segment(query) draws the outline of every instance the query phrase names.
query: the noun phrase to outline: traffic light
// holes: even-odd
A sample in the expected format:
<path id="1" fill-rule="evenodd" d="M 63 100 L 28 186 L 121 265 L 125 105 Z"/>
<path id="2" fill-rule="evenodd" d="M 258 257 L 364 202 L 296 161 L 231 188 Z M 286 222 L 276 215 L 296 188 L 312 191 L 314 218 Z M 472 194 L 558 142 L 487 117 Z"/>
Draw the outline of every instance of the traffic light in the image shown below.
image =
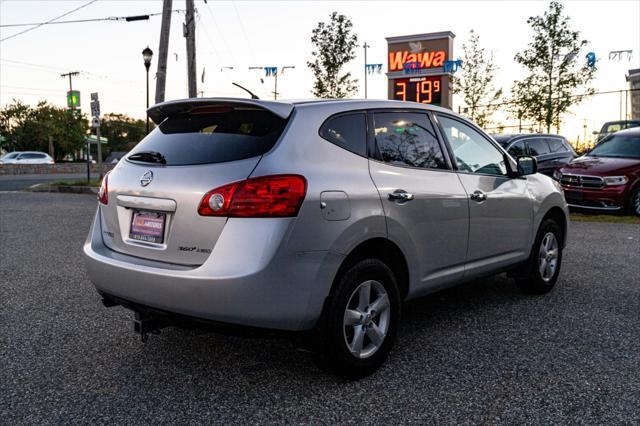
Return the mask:
<path id="1" fill-rule="evenodd" d="M 76 108 L 80 106 L 80 92 L 76 90 L 70 90 L 72 91 L 67 91 L 67 104 L 68 108 Z"/>

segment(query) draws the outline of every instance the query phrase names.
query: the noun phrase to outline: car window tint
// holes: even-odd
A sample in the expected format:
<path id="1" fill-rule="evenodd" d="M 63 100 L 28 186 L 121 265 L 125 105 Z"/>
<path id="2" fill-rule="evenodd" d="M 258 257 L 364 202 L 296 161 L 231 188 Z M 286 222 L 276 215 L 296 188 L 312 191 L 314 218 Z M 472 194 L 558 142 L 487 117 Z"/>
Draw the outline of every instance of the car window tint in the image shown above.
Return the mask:
<path id="1" fill-rule="evenodd" d="M 380 160 L 393 165 L 437 169 L 447 169 L 442 150 L 433 127 L 426 114 L 421 113 L 399 112 L 390 113 L 380 112 L 374 114 L 374 129 L 376 149 Z"/>
<path id="2" fill-rule="evenodd" d="M 526 154 L 526 149 L 523 141 L 517 141 L 509 147 L 508 151 L 511 156 L 515 158 L 519 156 L 527 155 Z"/>
<path id="3" fill-rule="evenodd" d="M 438 116 L 438 117 L 447 138 L 452 148 L 458 168 L 461 171 L 483 174 L 502 175 L 506 175 L 507 171 L 502 152 L 493 145 L 480 133 L 471 127 L 457 120 L 444 116 Z"/>
<path id="4" fill-rule="evenodd" d="M 547 138 L 547 142 L 549 146 L 550 150 L 550 152 L 554 153 L 563 152 L 567 152 L 568 150 L 564 144 L 561 139 L 555 138 Z"/>
<path id="5" fill-rule="evenodd" d="M 195 107 L 189 111 L 172 115 L 167 118 L 138 144 L 134 148 L 126 157 L 130 161 L 143 161 L 133 155 L 147 152 L 158 153 L 166 162 L 166 166 L 176 166 L 230 162 L 262 155 L 272 148 L 284 130 L 287 121 L 264 109 L 242 106 L 234 107 L 222 105 Z"/>
<path id="6" fill-rule="evenodd" d="M 536 156 L 542 155 L 550 153 L 549 146 L 544 139 L 538 138 L 533 138 L 527 141 L 527 143 L 531 155 Z"/>
<path id="7" fill-rule="evenodd" d="M 366 117 L 364 113 L 351 113 L 335 116 L 330 118 L 321 126 L 320 134 L 323 138 L 336 145 L 362 156 L 366 155 Z"/>

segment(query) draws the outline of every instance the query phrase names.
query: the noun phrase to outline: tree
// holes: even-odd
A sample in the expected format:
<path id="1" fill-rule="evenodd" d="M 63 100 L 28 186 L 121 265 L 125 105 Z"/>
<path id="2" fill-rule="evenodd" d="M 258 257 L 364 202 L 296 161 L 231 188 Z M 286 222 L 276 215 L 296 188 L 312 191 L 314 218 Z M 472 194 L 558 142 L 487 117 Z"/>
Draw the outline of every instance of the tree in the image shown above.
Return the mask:
<path id="1" fill-rule="evenodd" d="M 493 53 L 487 55 L 484 48 L 480 47 L 479 38 L 471 29 L 468 42 L 463 44 L 462 68 L 460 72 L 460 77 L 452 76 L 453 92 L 462 94 L 465 103 L 469 109 L 468 116 L 481 127 L 487 126 L 492 115 L 499 106 L 493 103 L 502 96 L 502 89 L 496 89 L 493 83 L 497 67 L 494 62 Z"/>
<path id="2" fill-rule="evenodd" d="M 0 133 L 5 139 L 3 148 L 9 150 L 29 150 L 49 152 L 49 141 L 53 142 L 54 156 L 55 160 L 61 160 L 68 154 L 75 152 L 84 146 L 88 125 L 87 119 L 76 112 L 54 106 L 45 101 L 39 102 L 36 107 L 29 107 L 18 100 L 14 100 L 12 104 L 7 105 L 4 109 L 0 110 Z"/>
<path id="3" fill-rule="evenodd" d="M 146 125 L 144 120 L 135 119 L 124 114 L 107 113 L 103 117 L 101 123 L 101 135 L 107 139 L 110 151 L 130 151 L 146 134 Z"/>
<path id="4" fill-rule="evenodd" d="M 314 96 L 321 98 L 344 98 L 357 91 L 357 79 L 352 79 L 350 72 L 340 75 L 343 66 L 355 58 L 355 49 L 357 45 L 357 35 L 352 33 L 352 22 L 344 15 L 333 12 L 330 16 L 330 23 L 319 22 L 317 28 L 313 30 L 311 40 L 316 49 L 312 52 L 313 60 L 306 63 L 312 71 L 315 79 L 312 92 Z"/>
<path id="5" fill-rule="evenodd" d="M 553 0 L 543 16 L 532 16 L 527 21 L 533 31 L 533 39 L 525 50 L 515 55 L 515 61 L 528 69 L 528 74 L 523 80 L 515 82 L 511 88 L 513 99 L 511 110 L 519 119 L 530 119 L 543 126 L 550 132 L 553 125 L 559 133 L 562 114 L 568 112 L 573 105 L 581 101 L 581 97 L 574 96 L 578 88 L 586 95 L 594 93 L 593 89 L 587 86 L 594 76 L 596 68 L 588 66 L 583 50 L 589 42 L 580 38 L 580 32 L 571 30 L 569 26 L 570 17 L 562 15 L 563 5 Z"/>

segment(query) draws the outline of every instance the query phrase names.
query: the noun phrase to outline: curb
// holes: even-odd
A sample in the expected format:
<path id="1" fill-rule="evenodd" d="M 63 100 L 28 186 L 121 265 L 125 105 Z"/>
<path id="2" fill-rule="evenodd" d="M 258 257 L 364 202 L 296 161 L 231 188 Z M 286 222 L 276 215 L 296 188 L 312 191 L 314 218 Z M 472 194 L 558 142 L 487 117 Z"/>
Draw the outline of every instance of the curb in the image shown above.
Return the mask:
<path id="1" fill-rule="evenodd" d="M 44 184 L 37 184 L 30 187 L 27 190 L 31 192 L 38 192 L 61 193 L 85 194 L 88 195 L 97 195 L 99 188 L 86 186 L 57 185 L 51 185 L 46 183 Z"/>

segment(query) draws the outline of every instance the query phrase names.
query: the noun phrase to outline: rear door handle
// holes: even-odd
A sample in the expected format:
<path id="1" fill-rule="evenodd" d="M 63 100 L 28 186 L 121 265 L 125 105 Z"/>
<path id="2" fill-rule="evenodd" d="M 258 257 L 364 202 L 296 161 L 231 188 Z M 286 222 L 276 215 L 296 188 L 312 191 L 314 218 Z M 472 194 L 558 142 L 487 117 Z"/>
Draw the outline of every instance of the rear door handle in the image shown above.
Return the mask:
<path id="1" fill-rule="evenodd" d="M 404 202 L 409 201 L 414 199 L 414 194 L 409 193 L 403 190 L 396 190 L 393 192 L 388 194 L 388 199 L 391 201 L 397 201 Z"/>
<path id="2" fill-rule="evenodd" d="M 475 190 L 470 196 L 471 200 L 478 202 L 481 202 L 486 200 L 487 198 L 486 194 L 483 192 L 479 190 Z"/>

